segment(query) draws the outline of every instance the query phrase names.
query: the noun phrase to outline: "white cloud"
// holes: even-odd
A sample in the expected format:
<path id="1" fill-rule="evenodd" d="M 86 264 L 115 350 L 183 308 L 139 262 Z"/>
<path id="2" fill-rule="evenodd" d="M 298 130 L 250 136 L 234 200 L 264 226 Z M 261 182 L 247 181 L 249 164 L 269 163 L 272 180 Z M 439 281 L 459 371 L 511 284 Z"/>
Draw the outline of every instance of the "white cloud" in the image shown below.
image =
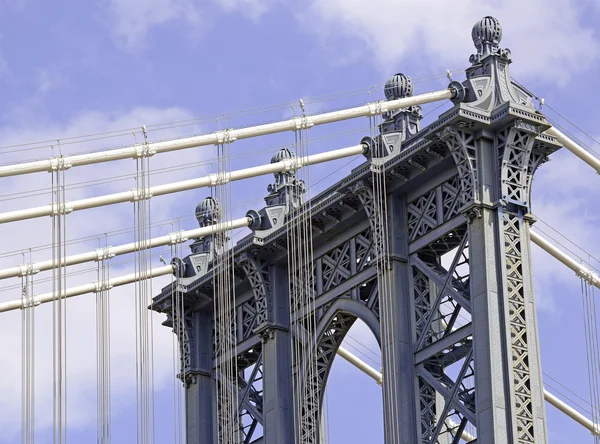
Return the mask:
<path id="1" fill-rule="evenodd" d="M 198 0 L 107 0 L 111 17 L 111 28 L 116 37 L 126 48 L 133 49 L 142 46 L 149 33 L 155 28 L 169 23 L 178 22 L 192 31 L 187 34 L 195 38 L 202 28 L 198 25 L 202 24 L 204 29 L 212 24 L 214 13 L 208 6 L 206 2 L 202 2 Z M 253 20 L 258 20 L 263 14 L 267 12 L 274 0 L 212 0 L 224 13 L 238 13 Z"/>
<path id="2" fill-rule="evenodd" d="M 231 12 L 238 11 L 242 14 L 247 16 L 254 20 L 259 18 L 267 12 L 274 0 L 214 0 L 227 12 Z"/>
<path id="3" fill-rule="evenodd" d="M 587 66 L 598 57 L 598 42 L 593 33 L 593 29 L 582 25 L 580 14 L 581 2 L 577 0 L 556 0 L 550 8 L 545 0 L 505 0 L 494 2 L 484 2 L 477 0 L 465 0 L 459 3 L 436 0 L 428 2 L 401 2 L 397 0 L 313 0 L 310 7 L 302 16 L 303 22 L 315 32 L 330 38 L 348 37 L 353 42 L 362 44 L 366 58 L 374 58 L 386 72 L 391 72 L 403 63 L 415 62 L 422 64 L 421 69 L 454 69 L 468 66 L 468 56 L 474 52 L 470 34 L 473 24 L 486 15 L 496 16 L 503 26 L 504 36 L 501 46 L 510 48 L 513 54 L 515 71 L 519 76 L 536 78 L 559 83 L 565 83 L 573 73 Z"/>
<path id="4" fill-rule="evenodd" d="M 115 35 L 129 48 L 136 47 L 142 43 L 152 28 L 177 20 L 184 20 L 187 25 L 196 26 L 200 23 L 200 14 L 196 0 L 108 0 L 111 14 L 114 21 L 112 25 Z"/>

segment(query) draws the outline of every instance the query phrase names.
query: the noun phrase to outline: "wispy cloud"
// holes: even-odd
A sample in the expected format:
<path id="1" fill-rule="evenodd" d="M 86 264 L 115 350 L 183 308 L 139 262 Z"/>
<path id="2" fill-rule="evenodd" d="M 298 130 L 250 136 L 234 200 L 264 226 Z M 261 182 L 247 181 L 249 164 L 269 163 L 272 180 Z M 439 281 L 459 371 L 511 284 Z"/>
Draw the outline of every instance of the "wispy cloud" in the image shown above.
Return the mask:
<path id="1" fill-rule="evenodd" d="M 143 47 L 148 37 L 154 29 L 167 24 L 179 23 L 187 29 L 187 35 L 193 37 L 202 32 L 213 23 L 215 14 L 213 6 L 217 6 L 218 10 L 227 13 L 236 13 L 256 21 L 262 17 L 276 0 L 212 0 L 208 2 L 202 2 L 198 0 L 107 0 L 111 20 L 110 24 L 116 39 L 128 49 L 135 49 Z"/>
<path id="2" fill-rule="evenodd" d="M 129 49 L 142 45 L 150 31 L 154 28 L 175 21 L 183 21 L 188 26 L 197 27 L 201 21 L 200 11 L 196 0 L 107 0 L 111 17 L 111 23 L 115 37 Z"/>
<path id="3" fill-rule="evenodd" d="M 267 12 L 274 2 L 274 0 L 213 0 L 227 12 L 236 12 L 249 17 L 254 20 L 256 20 L 262 16 Z"/>
<path id="4" fill-rule="evenodd" d="M 333 39 L 346 38 L 351 43 L 362 46 L 364 58 L 376 60 L 387 73 L 395 70 L 400 65 L 419 58 L 424 67 L 461 68 L 456 62 L 468 65 L 468 57 L 474 50 L 470 35 L 471 28 L 476 21 L 487 15 L 498 17 L 504 28 L 504 39 L 501 45 L 510 48 L 518 62 L 515 66 L 520 76 L 539 79 L 560 84 L 564 84 L 574 72 L 587 67 L 599 57 L 599 44 L 592 27 L 583 24 L 581 10 L 583 3 L 578 0 L 556 0 L 550 8 L 545 0 L 504 0 L 492 3 L 475 0 L 464 0 L 458 7 L 455 3 L 439 0 L 433 0 L 426 8 L 419 2 L 400 2 L 396 0 L 312 0 L 309 9 L 302 14 L 307 25 L 316 33 Z"/>

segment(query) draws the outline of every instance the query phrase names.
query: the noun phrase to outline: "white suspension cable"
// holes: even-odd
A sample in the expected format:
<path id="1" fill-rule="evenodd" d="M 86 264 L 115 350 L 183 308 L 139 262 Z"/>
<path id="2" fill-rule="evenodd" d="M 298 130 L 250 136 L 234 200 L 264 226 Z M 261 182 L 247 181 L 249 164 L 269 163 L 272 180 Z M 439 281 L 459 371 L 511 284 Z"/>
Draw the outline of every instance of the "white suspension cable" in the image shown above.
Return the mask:
<path id="1" fill-rule="evenodd" d="M 442 90 L 389 101 L 381 101 L 357 107 L 336 111 L 244 128 L 220 131 L 205 135 L 175 139 L 167 141 L 152 143 L 140 143 L 124 148 L 70 156 L 54 157 L 44 160 L 4 166 L 0 166 L 0 177 L 5 177 L 45 171 L 49 172 L 68 169 L 74 167 L 130 158 L 137 158 L 148 157 L 158 153 L 168 152 L 195 147 L 219 144 L 244 139 L 320 125 L 362 117 L 376 115 L 403 108 L 454 98 L 457 92 L 452 88 Z"/>
<path id="2" fill-rule="evenodd" d="M 532 230 L 530 230 L 530 235 L 531 241 L 553 256 L 569 268 L 573 270 L 579 276 L 583 278 L 592 285 L 600 289 L 600 277 L 592 271 L 587 268 L 568 255 L 563 252 L 547 240 Z"/>
<path id="3" fill-rule="evenodd" d="M 102 281 L 98 281 L 83 285 L 64 289 L 60 298 L 68 298 L 89 293 L 96 293 L 102 290 L 133 283 L 143 278 L 139 273 L 135 273 Z M 31 302 L 26 302 L 22 299 L 14 300 L 0 303 L 0 313 L 3 312 L 24 308 L 31 304 L 35 306 L 52 301 L 54 298 L 58 297 L 58 293 L 52 292 L 33 296 Z M 152 278 L 167 275 L 172 273 L 173 269 L 172 265 L 162 266 L 163 267 L 153 268 L 147 275 L 148 278 Z"/>
<path id="4" fill-rule="evenodd" d="M 100 248 L 93 251 L 65 257 L 62 260 L 62 266 L 74 265 L 88 262 L 99 261 L 134 252 L 140 249 L 149 249 L 162 246 L 180 244 L 192 239 L 198 238 L 215 233 L 247 227 L 252 221 L 250 217 L 245 217 L 227 222 L 217 224 L 185 231 L 172 232 L 164 236 L 149 239 L 144 244 L 136 242 L 120 245 L 113 247 Z M 56 260 L 47 260 L 42 262 L 23 264 L 18 266 L 0 270 L 0 279 L 4 279 L 12 277 L 25 276 L 52 269 L 59 265 Z"/>
<path id="5" fill-rule="evenodd" d="M 544 398 L 548 403 L 552 405 L 560 411 L 568 416 L 597 436 L 600 436 L 600 424 L 595 424 L 589 419 L 582 414 L 546 390 L 544 390 Z"/>
<path id="6" fill-rule="evenodd" d="M 577 411 L 548 391 L 544 389 L 544 399 L 563 413 L 564 413 L 593 433 L 600 437 L 600 424 L 595 424 L 589 419 Z M 337 354 L 341 357 L 372 378 L 380 386 L 383 380 L 383 375 L 378 371 L 344 348 L 339 346 Z M 463 431 L 462 437 L 467 441 L 474 440 L 475 437 Z M 457 424 L 451 424 L 446 424 L 451 428 L 457 427 Z"/>
<path id="7" fill-rule="evenodd" d="M 212 174 L 199 178 L 151 187 L 137 188 L 130 191 L 61 203 L 61 205 L 49 205 L 4 213 L 0 213 L 0 223 L 4 223 L 58 214 L 65 214 L 75 211 L 126 202 L 136 202 L 141 200 L 163 195 L 205 187 L 221 185 L 234 181 L 284 171 L 292 171 L 307 166 L 365 153 L 368 148 L 363 144 L 312 155 L 301 158 L 285 159 L 279 162 L 233 171 Z"/>
<path id="8" fill-rule="evenodd" d="M 551 127 L 544 133 L 550 136 L 554 137 L 566 148 L 586 163 L 596 170 L 597 173 L 600 174 L 600 159 L 589 152 L 582 147 L 566 135 L 560 131 L 555 127 Z"/>
<path id="9" fill-rule="evenodd" d="M 337 351 L 337 355 L 338 355 L 370 377 L 375 380 L 376 383 L 381 386 L 383 382 L 383 377 L 382 373 L 378 371 L 363 361 L 348 350 L 340 346 Z M 463 431 L 461 436 L 463 440 L 469 442 L 474 440 L 477 438 L 465 431 Z M 450 429 L 456 429 L 459 425 L 447 418 L 445 422 Z"/>

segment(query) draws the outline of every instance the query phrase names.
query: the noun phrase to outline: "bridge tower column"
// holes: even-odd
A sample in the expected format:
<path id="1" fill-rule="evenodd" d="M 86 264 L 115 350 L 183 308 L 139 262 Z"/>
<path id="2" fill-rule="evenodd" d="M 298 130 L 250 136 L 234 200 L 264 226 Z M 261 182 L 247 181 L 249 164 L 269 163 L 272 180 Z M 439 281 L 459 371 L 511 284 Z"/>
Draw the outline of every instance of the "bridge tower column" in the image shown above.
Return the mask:
<path id="1" fill-rule="evenodd" d="M 196 365 L 187 368 L 181 376 L 185 389 L 186 427 L 186 443 L 211 444 L 215 442 L 214 426 L 215 420 L 215 394 L 216 388 L 212 370 L 213 359 L 212 354 L 212 314 L 205 311 L 192 311 L 186 320 L 186 338 L 182 349 L 191 346 L 188 350 Z"/>
<path id="2" fill-rule="evenodd" d="M 469 221 L 468 228 L 471 295 L 478 441 L 489 443 L 547 443 L 536 313 L 531 268 L 529 229 L 527 180 L 522 180 L 518 192 L 511 191 L 515 173 L 526 179 L 530 153 L 537 131 L 535 127 L 522 122 L 515 122 L 500 134 L 493 134 L 483 131 L 467 137 L 470 142 L 459 132 L 454 133 L 455 146 L 472 147 L 474 173 L 468 180 L 473 180 L 473 199 L 466 211 Z M 507 159 L 519 158 L 520 166 Z M 499 146 L 505 153 L 498 153 Z"/>
<path id="3" fill-rule="evenodd" d="M 388 201 L 388 232 L 390 259 L 390 266 L 383 271 L 389 281 L 391 292 L 387 296 L 379 293 L 379 302 L 381 321 L 381 349 L 382 353 L 384 436 L 386 444 L 413 444 L 419 441 L 419 431 L 417 415 L 418 383 L 415 372 L 415 362 L 413 349 L 414 333 L 414 318 L 411 307 L 411 267 L 408 260 L 408 241 L 406 219 L 406 201 L 403 195 L 391 195 L 386 197 Z M 371 230 L 375 233 L 385 232 L 376 213 L 373 190 L 370 184 L 363 181 L 354 186 L 353 191 L 360 199 L 370 222 Z M 388 308 L 385 314 L 382 308 L 382 303 Z"/>
<path id="4" fill-rule="evenodd" d="M 472 65 L 466 72 L 466 100 L 454 113 L 462 118 L 447 119 L 448 125 L 436 134 L 449 148 L 457 167 L 461 191 L 462 213 L 467 216 L 469 279 L 473 340 L 477 442 L 489 444 L 512 443 L 547 443 L 547 437 L 539 345 L 531 264 L 529 227 L 532 221 L 530 214 L 530 196 L 532 179 L 537 168 L 554 148 L 555 141 L 541 134 L 549 127 L 545 117 L 532 106 L 530 94 L 512 81 L 509 74 L 510 50 L 498 48 L 503 33 L 499 23 L 494 17 L 485 17 L 474 25 L 472 36 L 478 52 L 470 57 Z"/>
<path id="5" fill-rule="evenodd" d="M 285 270 L 251 254 L 243 254 L 238 259 L 239 264 L 243 269 L 252 287 L 256 303 L 258 317 L 254 331 L 261 339 L 262 349 L 263 393 L 263 439 L 265 444 L 289 443 L 293 442 L 293 424 L 292 377 L 291 370 L 292 366 L 289 331 L 289 300 L 286 274 Z"/>
<path id="6" fill-rule="evenodd" d="M 415 371 L 415 358 L 413 350 L 413 342 L 415 338 L 411 299 L 412 295 L 412 281 L 411 276 L 412 268 L 408 260 L 408 240 L 406 218 L 406 200 L 404 195 L 391 195 L 388 199 L 390 269 L 388 270 L 392 293 L 388 306 L 392 313 L 386 318 L 382 313 L 382 339 L 381 343 L 384 380 L 383 384 L 385 439 L 385 443 L 394 443 L 405 444 L 421 442 L 419 426 L 421 416 L 418 409 L 419 393 L 419 386 Z M 395 440 L 391 427 L 398 427 Z M 388 331 L 387 340 L 383 332 Z M 385 326 L 385 319 L 389 325 Z"/>

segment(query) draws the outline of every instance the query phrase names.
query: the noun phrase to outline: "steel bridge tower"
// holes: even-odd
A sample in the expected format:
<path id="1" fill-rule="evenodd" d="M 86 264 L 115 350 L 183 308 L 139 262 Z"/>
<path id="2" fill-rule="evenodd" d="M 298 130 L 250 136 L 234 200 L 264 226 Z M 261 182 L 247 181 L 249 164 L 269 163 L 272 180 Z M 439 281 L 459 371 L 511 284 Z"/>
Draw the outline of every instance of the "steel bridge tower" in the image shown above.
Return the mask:
<path id="1" fill-rule="evenodd" d="M 315 381 L 303 385 L 320 403 L 333 359 L 348 330 L 358 318 L 371 329 L 382 348 L 385 443 L 393 443 L 393 424 L 399 423 L 399 444 L 430 443 L 456 443 L 467 424 L 476 428 L 477 444 L 547 443 L 547 437 L 530 248 L 530 225 L 535 222 L 530 213 L 532 180 L 537 169 L 560 144 L 543 132 L 552 125 L 533 107 L 531 94 L 510 79 L 511 51 L 499 47 L 502 31 L 497 19 L 486 17 L 473 26 L 472 36 L 476 49 L 453 107 L 428 126 L 420 128 L 421 108 L 413 107 L 385 114 L 378 138 L 365 140 L 385 166 L 390 266 L 386 271 L 393 285 L 387 336 L 382 334 L 374 233 L 381 229 L 375 214 L 371 167 L 375 159 L 368 158 L 348 176 L 311 200 L 312 216 L 317 332 L 318 371 Z M 295 443 L 292 391 L 295 364 L 292 360 L 287 267 L 286 217 L 292 204 L 287 189 L 295 174 L 277 173 L 263 209 L 249 213 L 254 219 L 253 233 L 235 245 L 237 344 L 238 355 L 241 443 Z M 214 237 L 208 236 L 192 244 L 192 255 L 177 260 L 178 278 L 154 299 L 153 309 L 167 315 L 166 325 L 177 331 L 182 354 L 180 378 L 185 386 L 187 437 L 188 444 L 213 444 L 217 433 L 214 366 L 218 351 L 213 350 L 213 284 L 211 263 L 214 257 Z M 408 76 L 397 73 L 385 86 L 387 100 L 410 96 L 414 89 Z M 218 210 L 198 219 L 202 227 L 215 222 Z M 175 308 L 171 302 L 174 291 L 183 293 L 184 305 Z M 216 203 L 208 199 L 201 204 L 204 212 Z M 288 151 L 275 154 L 274 161 L 294 154 Z"/>

